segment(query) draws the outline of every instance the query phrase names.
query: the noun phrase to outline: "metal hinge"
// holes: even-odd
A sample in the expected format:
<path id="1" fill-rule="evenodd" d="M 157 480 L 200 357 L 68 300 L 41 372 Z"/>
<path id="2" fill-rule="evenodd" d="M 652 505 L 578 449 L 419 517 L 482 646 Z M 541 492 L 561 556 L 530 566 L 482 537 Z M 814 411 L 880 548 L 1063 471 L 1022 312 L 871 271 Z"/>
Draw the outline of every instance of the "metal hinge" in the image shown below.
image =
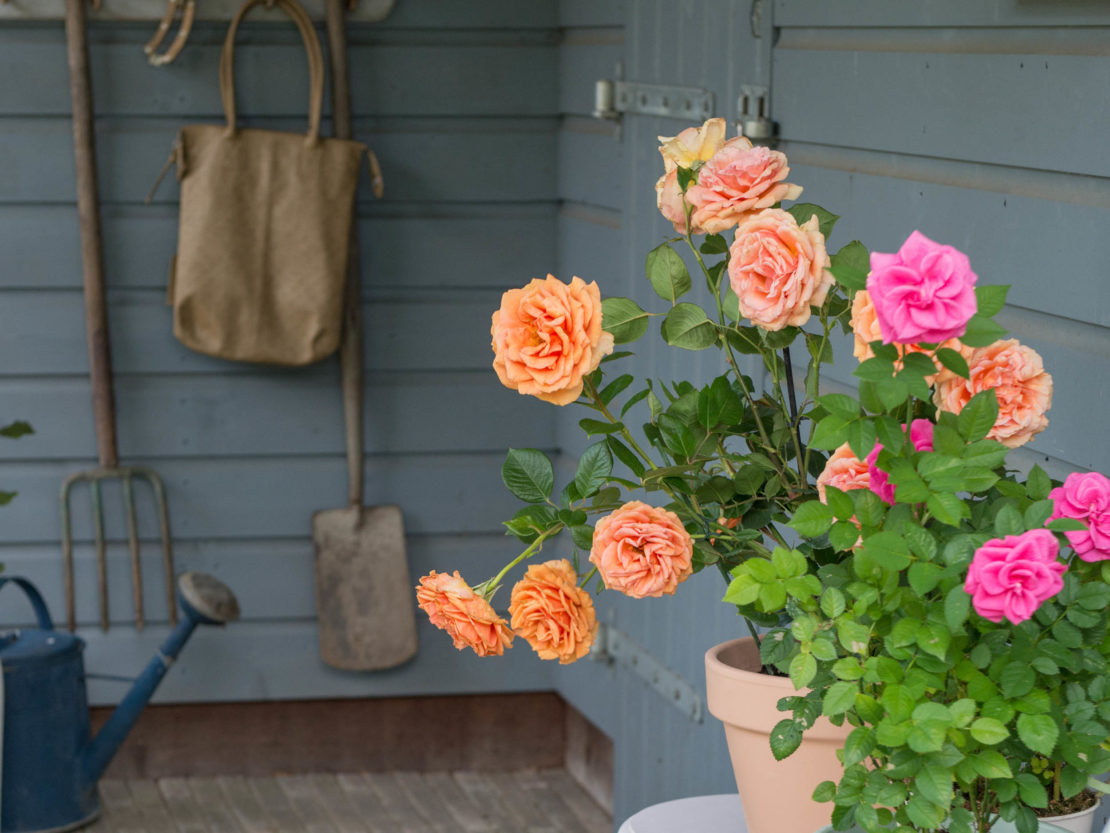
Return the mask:
<path id="1" fill-rule="evenodd" d="M 713 115 L 714 97 L 712 92 L 704 89 L 606 79 L 597 81 L 595 85 L 595 107 L 593 115 L 601 119 L 619 119 L 623 113 L 670 117 L 702 122 Z"/>
<path id="2" fill-rule="evenodd" d="M 767 142 L 775 137 L 777 130 L 777 124 L 769 118 L 769 91 L 767 87 L 751 85 L 741 85 L 741 93 L 738 98 L 737 107 L 738 116 L 736 124 L 739 133 L 754 142 Z"/>
<path id="3" fill-rule="evenodd" d="M 699 693 L 691 684 L 669 669 L 629 637 L 611 626 L 601 623 L 590 654 L 591 659 L 609 664 L 619 664 L 643 679 L 661 696 L 695 722 L 701 723 L 704 717 L 703 700 Z"/>

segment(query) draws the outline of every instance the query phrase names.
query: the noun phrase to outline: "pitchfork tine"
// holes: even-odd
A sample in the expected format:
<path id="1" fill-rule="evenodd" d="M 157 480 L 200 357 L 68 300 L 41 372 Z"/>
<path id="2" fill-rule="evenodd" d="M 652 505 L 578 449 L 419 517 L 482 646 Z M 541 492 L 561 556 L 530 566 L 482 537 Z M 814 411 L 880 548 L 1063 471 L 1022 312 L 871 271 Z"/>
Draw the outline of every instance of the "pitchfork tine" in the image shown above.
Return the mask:
<path id="1" fill-rule="evenodd" d="M 97 562 L 98 587 L 100 604 L 100 624 L 103 631 L 107 632 L 110 626 L 107 575 L 107 565 L 106 544 L 104 533 L 103 509 L 99 479 L 94 477 L 90 481 L 91 498 L 93 513 L 94 534 Z"/>
<path id="2" fill-rule="evenodd" d="M 163 555 L 163 569 L 165 577 L 165 585 L 167 597 L 167 606 L 171 624 L 176 626 L 177 622 L 176 596 L 173 552 L 169 524 L 169 514 L 163 483 L 159 475 L 151 469 L 144 467 L 133 467 L 132 471 L 137 475 L 147 480 L 154 493 L 158 513 Z"/>
<path id="3" fill-rule="evenodd" d="M 132 485 L 131 472 L 124 472 L 121 483 L 126 515 L 126 521 L 131 563 L 133 600 L 136 629 L 141 631 L 144 627 L 144 613 L 141 557 Z"/>
<path id="4" fill-rule="evenodd" d="M 69 498 L 73 485 L 81 475 L 71 475 L 65 479 L 61 488 L 60 503 L 62 522 L 62 534 L 63 560 L 66 614 L 68 631 L 73 632 L 76 628 L 75 594 L 74 581 L 73 548 Z"/>

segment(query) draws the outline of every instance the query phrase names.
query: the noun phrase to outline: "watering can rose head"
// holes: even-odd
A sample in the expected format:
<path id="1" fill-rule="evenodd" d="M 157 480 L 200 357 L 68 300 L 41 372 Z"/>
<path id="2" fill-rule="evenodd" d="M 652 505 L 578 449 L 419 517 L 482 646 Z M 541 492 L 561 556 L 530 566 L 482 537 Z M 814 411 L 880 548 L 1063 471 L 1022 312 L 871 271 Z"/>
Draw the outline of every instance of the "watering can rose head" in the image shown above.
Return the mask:
<path id="1" fill-rule="evenodd" d="M 603 297 L 596 283 L 547 277 L 506 292 L 491 328 L 495 372 L 506 387 L 557 405 L 579 404 L 590 412 L 578 425 L 595 441 L 582 453 L 572 479 L 557 491 L 552 460 L 536 449 L 510 449 L 501 472 L 507 488 L 525 504 L 504 526 L 526 547 L 495 576 L 471 587 L 458 573 L 421 578 L 419 603 L 459 647 L 497 656 L 519 635 L 543 658 L 569 663 L 587 654 L 599 626 L 588 584 L 636 599 L 669 595 L 699 570 L 713 566 L 729 584 L 725 597 L 752 626 L 771 628 L 759 643 L 764 670 L 789 676 L 799 693 L 780 702 L 784 720 L 772 733 L 773 754 L 785 758 L 820 715 L 854 727 L 842 751 L 843 779 L 820 784 L 813 798 L 831 802 L 835 826 L 879 833 L 891 827 L 986 833 L 1000 815 L 1030 832 L 1051 795 L 1074 796 L 1096 772 L 1110 771 L 1110 639 L 1110 479 L 1092 471 L 1055 483 L 1039 466 L 1019 477 L 1006 455 L 1046 429 L 1054 385 L 1039 355 L 992 320 L 1005 304 L 1007 287 L 981 285 L 966 253 L 914 231 L 891 253 L 870 252 L 857 240 L 829 248 L 837 216 L 813 204 L 781 205 L 800 196 L 783 153 L 726 136 L 725 121 L 715 118 L 659 141 L 664 170 L 656 185 L 658 209 L 682 236 L 685 255 L 669 240 L 649 252 L 644 268 L 651 288 L 667 307 L 652 313 L 630 298 Z M 720 350 L 720 375 L 707 381 L 664 381 L 608 372 L 626 353 L 612 351 L 643 336 L 656 316 L 664 343 L 679 350 Z M 490 604 L 503 578 L 565 531 L 576 554 L 528 566 L 510 594 L 508 622 Z M 856 392 L 825 392 L 820 370 L 831 363 L 839 331 L 854 341 Z M 768 381 L 761 391 L 749 374 L 754 365 Z"/>

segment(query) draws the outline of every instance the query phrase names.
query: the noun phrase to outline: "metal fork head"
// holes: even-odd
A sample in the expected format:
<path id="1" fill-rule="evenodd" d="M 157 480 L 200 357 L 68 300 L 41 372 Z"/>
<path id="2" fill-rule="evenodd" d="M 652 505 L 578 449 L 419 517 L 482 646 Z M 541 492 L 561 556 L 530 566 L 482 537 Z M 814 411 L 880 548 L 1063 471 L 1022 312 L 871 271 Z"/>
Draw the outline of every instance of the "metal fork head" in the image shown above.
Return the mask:
<path id="1" fill-rule="evenodd" d="M 60 492 L 60 506 L 62 522 L 62 541 L 67 625 L 70 631 L 76 630 L 76 622 L 71 501 L 77 484 L 85 483 L 89 486 L 97 564 L 100 623 L 103 630 L 108 631 L 110 622 L 107 582 L 107 539 L 105 530 L 101 486 L 105 481 L 119 481 L 122 489 L 132 573 L 132 588 L 136 628 L 141 630 L 144 625 L 141 554 L 133 487 L 134 480 L 148 483 L 154 497 L 160 531 L 167 603 L 171 624 L 176 624 L 177 618 L 173 555 L 164 485 L 158 474 L 147 467 L 127 466 L 121 467 L 92 469 L 74 473 L 64 480 Z"/>

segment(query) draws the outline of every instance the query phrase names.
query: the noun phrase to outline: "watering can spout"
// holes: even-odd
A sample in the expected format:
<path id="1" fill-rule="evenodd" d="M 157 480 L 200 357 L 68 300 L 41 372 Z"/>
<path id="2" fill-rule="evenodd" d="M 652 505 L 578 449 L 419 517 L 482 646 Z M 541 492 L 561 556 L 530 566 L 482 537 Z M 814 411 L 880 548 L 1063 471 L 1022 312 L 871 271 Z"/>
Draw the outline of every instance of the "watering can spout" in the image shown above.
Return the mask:
<path id="1" fill-rule="evenodd" d="M 95 784 L 116 753 L 169 668 L 198 624 L 222 625 L 239 617 L 239 607 L 233 592 L 222 583 L 206 574 L 187 571 L 178 577 L 178 599 L 183 615 L 181 619 L 107 721 L 85 749 L 82 756 L 82 781 L 87 784 Z"/>

